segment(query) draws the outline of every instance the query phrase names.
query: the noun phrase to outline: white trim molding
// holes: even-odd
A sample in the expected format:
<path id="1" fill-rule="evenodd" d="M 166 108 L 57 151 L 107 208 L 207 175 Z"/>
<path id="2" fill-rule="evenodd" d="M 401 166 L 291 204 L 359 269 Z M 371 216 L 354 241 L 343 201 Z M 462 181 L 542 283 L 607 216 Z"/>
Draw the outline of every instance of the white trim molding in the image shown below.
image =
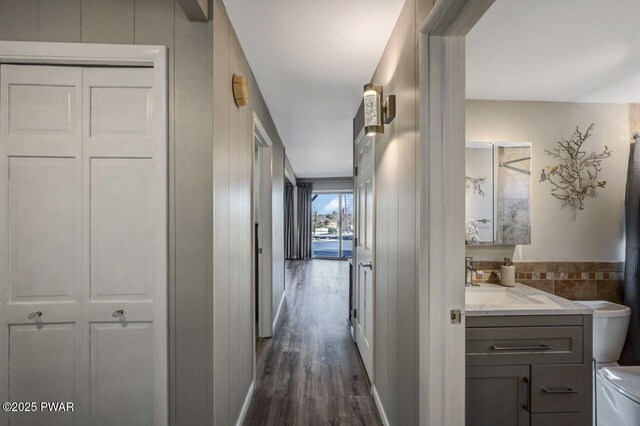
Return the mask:
<path id="1" fill-rule="evenodd" d="M 258 169 L 261 178 L 259 182 L 262 188 L 254 188 L 256 167 L 254 163 L 254 157 L 252 154 L 252 197 L 251 204 L 252 224 L 259 222 L 263 230 L 259 230 L 262 237 L 261 241 L 262 257 L 257 260 L 260 269 L 253 271 L 262 275 L 258 281 L 258 337 L 272 337 L 274 328 L 273 285 L 273 218 L 272 197 L 273 167 L 273 143 L 255 111 L 252 118 L 253 134 L 252 148 L 257 143 L 268 154 L 269 170 Z M 255 217 L 255 191 L 259 191 L 267 198 L 262 206 L 262 194 L 260 201 L 259 218 Z M 256 265 L 256 249 L 254 245 L 256 238 L 253 234 L 252 242 L 253 264 Z M 269 229 L 264 231 L 263 223 L 269 223 Z M 255 227 L 252 225 L 252 233 L 255 234 Z M 267 234 L 270 238 L 265 241 Z M 254 293 L 251 300 L 255 299 Z"/>
<path id="2" fill-rule="evenodd" d="M 123 45 L 77 43 L 0 41 L 0 63 L 67 65 L 95 65 L 118 66 L 144 66 L 156 68 L 166 74 L 168 65 L 167 60 L 167 48 L 163 46 Z"/>
<path id="3" fill-rule="evenodd" d="M 282 309 L 282 307 L 285 302 L 286 295 L 286 291 L 284 291 L 281 298 L 278 308 L 274 317 L 273 324 L 272 323 L 273 334 L 275 334 L 277 325 Z"/>
<path id="4" fill-rule="evenodd" d="M 375 385 L 372 385 L 372 394 L 374 398 L 375 403 L 380 415 L 383 425 L 384 426 L 390 426 L 390 424 L 383 406 L 376 388 Z"/>
<path id="5" fill-rule="evenodd" d="M 418 157 L 418 230 L 419 286 L 417 303 L 419 307 L 419 424 L 435 426 L 439 425 L 464 426 L 465 419 L 465 320 L 457 324 L 450 321 L 450 310 L 464 311 L 465 303 L 463 262 L 465 254 L 464 237 L 464 219 L 465 201 L 463 192 L 465 169 L 465 36 L 491 5 L 494 0 L 438 0 L 429 14 L 419 34 L 419 80 L 420 137 Z"/>
<path id="6" fill-rule="evenodd" d="M 253 395 L 254 390 L 255 380 L 251 382 L 251 383 L 246 396 L 240 412 L 237 420 L 235 424 L 237 426 L 242 426 L 246 417 Z"/>

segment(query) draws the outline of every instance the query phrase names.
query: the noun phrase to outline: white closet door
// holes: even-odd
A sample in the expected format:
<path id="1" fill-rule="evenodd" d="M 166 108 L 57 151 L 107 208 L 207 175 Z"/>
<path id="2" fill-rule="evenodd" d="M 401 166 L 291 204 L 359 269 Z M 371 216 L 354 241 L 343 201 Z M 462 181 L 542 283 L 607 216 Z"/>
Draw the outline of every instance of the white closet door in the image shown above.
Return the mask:
<path id="1" fill-rule="evenodd" d="M 98 68 L 84 68 L 83 89 L 84 236 L 85 252 L 88 256 L 84 264 L 84 281 L 88 283 L 86 313 L 88 321 L 90 404 L 89 420 L 91 425 L 160 425 L 166 423 L 167 392 L 166 293 L 167 278 L 166 161 L 166 143 L 160 142 L 158 136 L 162 133 L 163 117 L 158 117 L 152 69 Z"/>
<path id="2" fill-rule="evenodd" d="M 81 228 L 82 220 L 82 68 L 65 67 L 18 66 L 1 65 L 0 70 L 0 371 L 0 400 L 5 401 L 72 401 L 79 405 L 83 403 L 82 382 L 82 289 L 81 282 L 82 260 Z M 81 424 L 78 413 L 7 413 L 0 412 L 1 424 L 24 425 L 58 425 Z"/>
<path id="3" fill-rule="evenodd" d="M 167 425 L 167 167 L 166 118 L 157 112 L 165 109 L 155 91 L 159 88 L 151 68 L 97 68 L 0 65 L 0 397 L 1 401 L 74 402 L 74 413 L 6 414 L 0 410 L 0 424 L 67 425 Z"/>

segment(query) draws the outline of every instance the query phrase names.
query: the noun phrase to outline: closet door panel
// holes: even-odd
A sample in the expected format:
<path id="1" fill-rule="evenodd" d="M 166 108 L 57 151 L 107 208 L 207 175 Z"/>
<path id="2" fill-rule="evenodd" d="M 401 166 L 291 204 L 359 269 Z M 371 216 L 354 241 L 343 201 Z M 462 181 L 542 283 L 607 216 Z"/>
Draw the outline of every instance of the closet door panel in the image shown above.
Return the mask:
<path id="1" fill-rule="evenodd" d="M 92 323 L 90 328 L 91 340 L 91 426 L 131 425 L 153 425 L 153 324 L 146 322 L 123 322 L 117 323 Z"/>
<path id="2" fill-rule="evenodd" d="M 80 223 L 77 216 L 78 205 L 78 177 L 74 158 L 40 157 L 10 157 L 9 162 L 9 299 L 10 303 L 60 301 L 74 301 L 78 299 L 76 280 L 76 271 L 81 261 L 78 257 Z"/>
<path id="3" fill-rule="evenodd" d="M 9 377 L 10 387 L 9 392 L 12 402 L 37 402 L 39 411 L 39 402 L 75 402 L 77 393 L 76 384 L 77 343 L 80 336 L 77 325 L 72 323 L 44 324 L 45 325 L 23 324 L 10 325 L 9 330 L 10 351 L 9 356 Z M 10 413 L 10 425 L 64 425 L 73 424 L 74 412 L 64 412 L 49 413 L 45 411 Z"/>
<path id="4" fill-rule="evenodd" d="M 90 160 L 91 173 L 90 197 L 91 201 L 91 301 L 151 301 L 153 297 L 152 293 L 153 269 L 153 234 L 154 228 L 153 205 L 153 165 L 151 159 L 101 158 L 94 158 Z"/>
<path id="5" fill-rule="evenodd" d="M 83 139 L 85 238 L 84 242 L 88 260 L 84 266 L 84 275 L 89 293 L 86 304 L 88 326 L 90 330 L 90 361 L 91 369 L 89 385 L 91 397 L 89 420 L 92 424 L 138 424 L 163 425 L 166 421 L 167 383 L 167 316 L 166 302 L 167 280 L 167 213 L 166 208 L 167 184 L 166 141 L 160 141 L 157 136 L 163 134 L 162 117 L 158 116 L 152 68 L 93 68 L 83 70 Z"/>
<path id="6" fill-rule="evenodd" d="M 22 414 L 0 412 L 0 424 L 24 424 L 81 424 L 78 412 L 84 400 L 83 383 L 84 365 L 82 343 L 83 338 L 82 305 L 82 117 L 82 69 L 72 67 L 0 65 L 0 370 L 0 400 L 17 402 L 34 401 L 56 401 L 73 402 L 76 410 L 72 413 L 46 412 Z"/>

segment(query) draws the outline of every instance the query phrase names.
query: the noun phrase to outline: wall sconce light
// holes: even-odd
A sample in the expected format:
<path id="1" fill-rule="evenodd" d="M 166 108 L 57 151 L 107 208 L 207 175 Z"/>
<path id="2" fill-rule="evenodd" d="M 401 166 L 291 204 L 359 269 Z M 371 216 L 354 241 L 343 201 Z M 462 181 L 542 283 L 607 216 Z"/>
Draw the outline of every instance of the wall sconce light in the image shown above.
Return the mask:
<path id="1" fill-rule="evenodd" d="M 248 92 L 248 86 L 247 82 L 245 78 L 239 75 L 234 74 L 232 80 L 233 95 L 237 107 L 239 107 L 247 105 L 249 93 Z"/>
<path id="2" fill-rule="evenodd" d="M 384 124 L 388 124 L 392 122 L 396 114 L 396 110 L 395 95 L 391 95 L 382 103 L 383 90 L 382 86 L 378 86 L 372 83 L 369 83 L 364 86 L 364 121 L 365 133 L 369 136 L 373 136 L 379 133 L 384 134 Z"/>

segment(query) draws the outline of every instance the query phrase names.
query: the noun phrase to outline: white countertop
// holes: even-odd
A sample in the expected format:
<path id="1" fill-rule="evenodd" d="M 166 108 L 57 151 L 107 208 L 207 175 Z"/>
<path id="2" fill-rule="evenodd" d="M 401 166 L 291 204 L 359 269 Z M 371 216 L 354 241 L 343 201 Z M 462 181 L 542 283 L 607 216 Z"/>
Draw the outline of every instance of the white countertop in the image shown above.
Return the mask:
<path id="1" fill-rule="evenodd" d="M 466 304 L 465 311 L 467 316 L 499 316 L 522 315 L 591 315 L 592 311 L 589 307 L 531 287 L 518 283 L 513 287 L 507 287 L 496 284 L 481 284 L 477 287 L 466 287 L 464 292 L 490 292 L 496 289 L 501 289 L 506 290 L 507 294 L 512 294 L 517 297 L 522 295 L 528 300 L 534 299 L 535 303 L 485 304 Z"/>

